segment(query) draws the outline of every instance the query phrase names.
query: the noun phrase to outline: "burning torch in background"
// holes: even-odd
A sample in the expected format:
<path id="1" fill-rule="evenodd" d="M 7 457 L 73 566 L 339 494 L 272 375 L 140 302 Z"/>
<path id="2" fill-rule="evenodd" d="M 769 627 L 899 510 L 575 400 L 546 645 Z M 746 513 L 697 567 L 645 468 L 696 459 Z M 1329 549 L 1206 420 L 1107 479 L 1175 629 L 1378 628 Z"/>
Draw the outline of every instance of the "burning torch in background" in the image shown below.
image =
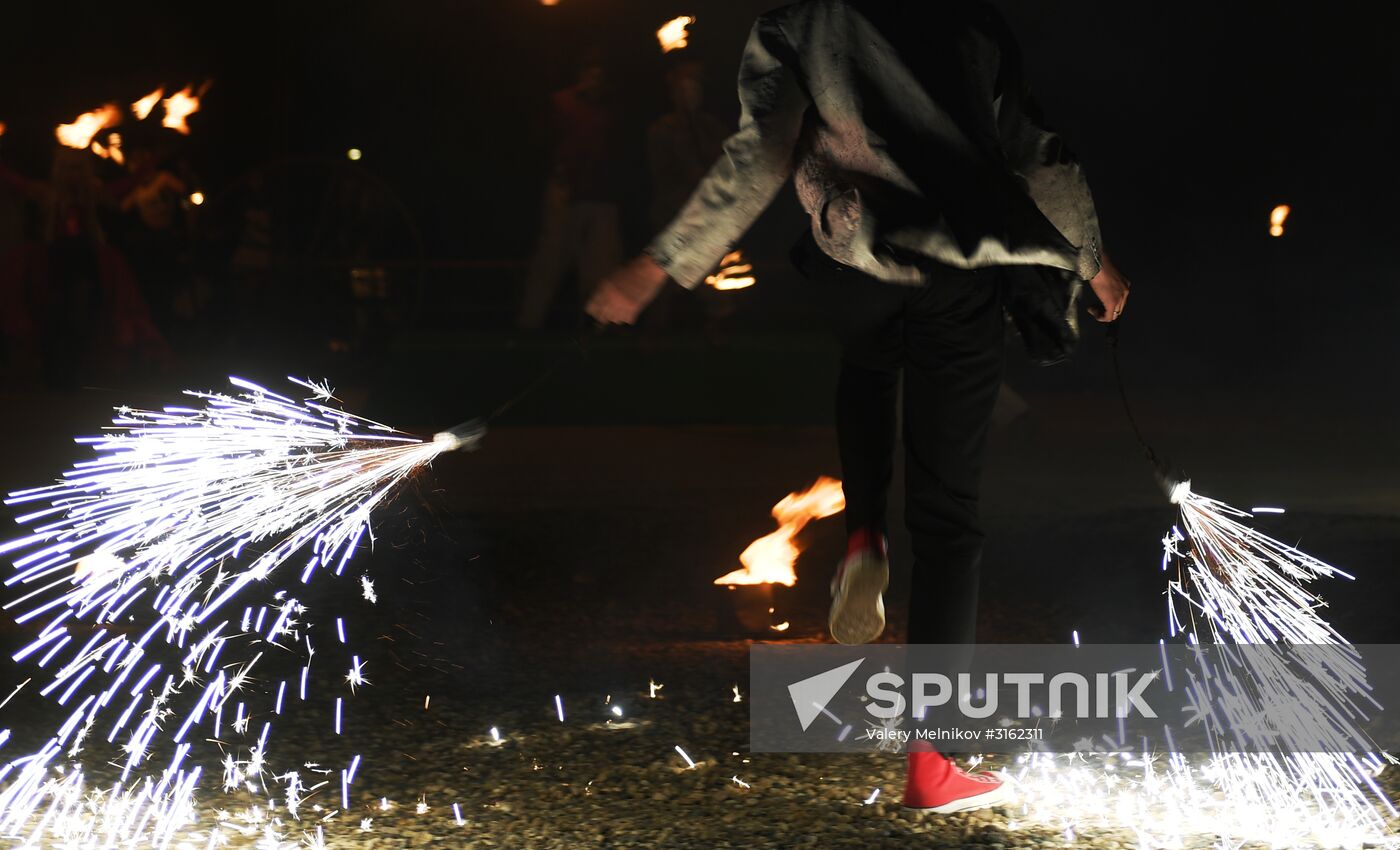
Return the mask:
<path id="1" fill-rule="evenodd" d="M 663 24 L 656 34 L 657 38 L 664 53 L 687 47 L 689 34 L 686 27 L 695 24 L 695 18 L 690 16 L 679 16 Z"/>

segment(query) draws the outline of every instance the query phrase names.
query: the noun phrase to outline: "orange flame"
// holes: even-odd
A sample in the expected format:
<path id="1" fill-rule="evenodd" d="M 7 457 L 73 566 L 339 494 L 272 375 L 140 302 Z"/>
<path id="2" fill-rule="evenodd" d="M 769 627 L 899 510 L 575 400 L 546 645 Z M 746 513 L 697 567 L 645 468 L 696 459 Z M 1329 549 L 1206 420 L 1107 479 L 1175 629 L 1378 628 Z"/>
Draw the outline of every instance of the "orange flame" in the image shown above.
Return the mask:
<path id="1" fill-rule="evenodd" d="M 752 542 L 739 557 L 743 567 L 715 580 L 715 585 L 743 585 L 773 583 L 791 586 L 796 583 L 795 562 L 801 551 L 794 539 L 810 520 L 831 516 L 845 509 L 845 500 L 840 481 L 823 475 L 807 490 L 790 493 L 773 507 L 772 514 L 779 524 L 777 530 Z"/>
<path id="2" fill-rule="evenodd" d="M 726 255 L 721 261 L 719 270 L 715 274 L 705 277 L 705 283 L 719 291 L 731 291 L 747 288 L 756 284 L 756 279 L 752 274 L 753 267 L 744 258 L 741 250 L 736 250 Z"/>
<path id="3" fill-rule="evenodd" d="M 689 34 L 686 28 L 695 23 L 695 18 L 690 16 L 680 16 L 665 23 L 656 33 L 659 42 L 663 52 L 669 52 L 687 47 Z"/>
<path id="4" fill-rule="evenodd" d="M 146 119 L 164 93 L 164 87 L 162 86 L 131 104 L 131 111 L 138 120 L 142 120 Z"/>
<path id="5" fill-rule="evenodd" d="M 190 132 L 186 119 L 200 109 L 200 100 L 207 87 L 207 83 L 196 92 L 192 86 L 187 86 L 182 90 L 162 100 L 165 114 L 162 120 L 162 125 L 187 136 Z"/>
<path id="6" fill-rule="evenodd" d="M 114 132 L 108 136 L 108 144 L 105 146 L 95 139 L 91 144 L 90 148 L 92 152 L 105 159 L 109 158 L 119 165 L 124 165 L 124 154 L 121 147 L 122 139 L 120 134 Z"/>
<path id="7" fill-rule="evenodd" d="M 4 121 L 0 121 L 0 136 L 4 136 L 7 126 Z"/>
<path id="8" fill-rule="evenodd" d="M 80 115 L 71 124 L 61 124 L 56 127 L 55 133 L 59 142 L 68 147 L 80 150 L 88 147 L 96 134 L 102 130 L 115 126 L 121 121 L 121 112 L 115 104 L 107 104 L 97 109 Z"/>
<path id="9" fill-rule="evenodd" d="M 1291 211 L 1291 207 L 1285 204 L 1276 206 L 1272 211 L 1270 217 L 1270 227 L 1269 231 L 1271 236 L 1276 237 L 1282 236 L 1284 232 L 1284 224 Z"/>

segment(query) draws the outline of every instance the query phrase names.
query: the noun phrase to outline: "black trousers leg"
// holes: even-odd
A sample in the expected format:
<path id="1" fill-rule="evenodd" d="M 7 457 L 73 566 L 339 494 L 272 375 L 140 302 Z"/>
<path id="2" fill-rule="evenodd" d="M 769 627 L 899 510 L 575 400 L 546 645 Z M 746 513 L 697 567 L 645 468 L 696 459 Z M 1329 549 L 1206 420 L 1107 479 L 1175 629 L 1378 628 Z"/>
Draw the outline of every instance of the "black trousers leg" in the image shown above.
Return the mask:
<path id="1" fill-rule="evenodd" d="M 906 497 L 905 521 L 912 538 L 914 559 L 908 633 L 909 643 L 974 644 L 983 535 L 978 506 L 986 438 L 1002 375 L 1003 357 L 1003 324 L 1000 276 L 994 268 L 975 272 L 952 271 L 931 281 L 910 299 L 904 322 L 905 379 L 904 418 Z"/>
<path id="2" fill-rule="evenodd" d="M 804 270 L 822 305 L 823 311 L 841 343 L 841 362 L 836 395 L 835 420 L 846 505 L 847 532 L 870 529 L 883 533 L 887 530 L 888 493 L 892 476 L 896 434 L 898 386 L 903 357 L 904 312 L 908 289 L 877 280 L 821 257 L 809 261 Z"/>
<path id="3" fill-rule="evenodd" d="M 978 508 L 985 442 L 1002 374 L 1003 341 L 1002 280 L 996 268 L 971 272 L 943 268 L 920 288 L 887 283 L 835 263 L 808 244 L 794 254 L 843 345 L 835 415 L 849 530 L 884 529 L 894 457 L 897 392 L 902 371 L 904 382 L 904 433 L 906 473 L 906 525 L 913 540 L 914 562 L 908 629 L 909 643 L 975 643 L 979 575 L 983 537 Z"/>

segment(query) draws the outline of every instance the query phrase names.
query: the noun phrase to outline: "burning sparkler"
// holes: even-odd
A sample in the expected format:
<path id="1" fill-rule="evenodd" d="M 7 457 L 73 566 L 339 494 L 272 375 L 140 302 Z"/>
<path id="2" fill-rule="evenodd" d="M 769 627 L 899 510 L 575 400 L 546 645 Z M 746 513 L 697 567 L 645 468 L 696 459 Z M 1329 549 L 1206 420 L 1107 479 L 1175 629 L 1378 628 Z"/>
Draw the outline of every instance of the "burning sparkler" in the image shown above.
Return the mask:
<path id="1" fill-rule="evenodd" d="M 1374 743 L 1354 725 L 1368 703 L 1366 672 L 1354 647 L 1318 614 L 1324 603 L 1307 585 L 1318 578 L 1352 578 L 1341 570 L 1246 525 L 1252 514 L 1196 493 L 1187 479 L 1173 473 L 1145 440 L 1129 408 L 1118 365 L 1116 326 L 1109 336 L 1120 391 L 1132 430 L 1180 514 L 1180 521 L 1164 539 L 1163 569 L 1177 571 L 1168 584 L 1169 633 L 1194 645 L 1212 643 L 1223 648 L 1216 669 L 1192 670 L 1183 686 L 1210 741 L 1216 744 L 1265 735 L 1278 746 L 1266 751 L 1228 751 L 1220 745 L 1204 764 L 1193 764 L 1177 751 L 1162 764 L 1144 739 L 1141 748 L 1120 743 L 1108 751 L 1074 753 L 1063 767 L 1048 753 L 1026 754 L 1012 777 L 1019 785 L 1023 814 L 1038 822 L 1055 824 L 1070 834 L 1083 825 L 1130 826 L 1143 846 L 1181 846 L 1187 834 L 1213 833 L 1226 841 L 1260 841 L 1274 846 L 1392 844 L 1385 819 L 1398 813 L 1374 779 L 1394 758 L 1374 751 Z M 1328 752 L 1297 744 L 1300 733 L 1309 741 L 1326 741 Z M 1279 236 L 1288 207 L 1276 208 L 1273 221 Z M 1162 730 L 1170 750 L 1172 735 L 1169 725 Z"/>
<path id="2" fill-rule="evenodd" d="M 32 844 L 103 835 L 123 843 L 165 845 L 193 816 L 192 800 L 202 772 L 192 753 L 194 728 L 209 723 L 216 740 L 224 713 L 234 714 L 234 731 L 242 734 L 255 711 L 243 699 L 264 652 L 237 657 L 227 647 L 261 645 L 306 651 L 296 694 L 304 701 L 313 646 L 302 621 L 305 609 L 283 584 L 260 604 L 252 600 L 254 589 L 285 578 L 283 567 L 296 554 L 310 555 L 297 575 L 303 585 L 329 569 L 339 575 L 369 534 L 370 513 L 405 479 L 444 451 L 474 447 L 484 429 L 474 422 L 425 441 L 332 407 L 329 387 L 293 380 L 312 397 L 301 402 L 235 377 L 236 394 L 188 392 L 199 404 L 149 411 L 120 408 L 107 434 L 82 439 L 98 456 L 75 464 L 57 484 L 12 493 L 6 504 L 27 506 L 17 520 L 31 532 L 0 546 L 0 553 L 20 553 L 6 585 L 22 594 L 3 606 L 19 624 L 36 623 L 40 635 L 13 656 L 17 663 L 33 657 L 50 678 L 39 693 L 70 714 L 41 749 L 0 767 L 0 832 L 29 835 Z M 81 753 L 85 737 L 108 711 L 121 713 L 106 731 L 107 742 L 125 735 L 121 780 L 90 803 L 82 769 L 65 770 L 60 759 Z M 246 758 L 226 757 L 223 783 L 230 788 L 263 781 L 270 723 L 264 723 Z M 174 746 L 173 759 L 158 775 L 142 767 L 165 735 Z M 359 656 L 352 655 L 347 687 L 367 686 Z M 178 716 L 174 697 L 189 690 L 194 709 Z M 288 682 L 278 684 L 272 714 L 280 714 Z M 289 813 L 300 789 L 292 772 L 288 784 Z M 335 697 L 335 731 L 341 732 L 342 697 Z M 343 775 L 347 786 L 359 759 Z"/>
<path id="3" fill-rule="evenodd" d="M 705 277 L 705 283 L 718 291 L 730 291 L 744 289 L 752 286 L 757 282 L 752 273 L 754 267 L 746 261 L 741 250 L 736 250 L 725 255 L 720 264 L 720 268 L 713 274 Z"/>
<path id="4" fill-rule="evenodd" d="M 666 53 L 687 47 L 689 34 L 686 27 L 695 24 L 695 18 L 690 16 L 679 16 L 663 24 L 656 34 L 662 50 Z"/>

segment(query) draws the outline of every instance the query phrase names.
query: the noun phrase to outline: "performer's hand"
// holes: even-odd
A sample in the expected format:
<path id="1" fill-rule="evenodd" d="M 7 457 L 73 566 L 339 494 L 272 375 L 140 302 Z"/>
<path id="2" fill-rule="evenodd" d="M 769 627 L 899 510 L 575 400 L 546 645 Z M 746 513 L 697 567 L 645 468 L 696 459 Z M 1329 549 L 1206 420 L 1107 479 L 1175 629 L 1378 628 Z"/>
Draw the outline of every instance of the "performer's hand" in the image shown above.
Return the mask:
<path id="1" fill-rule="evenodd" d="M 643 254 L 605 276 L 597 285 L 585 308 L 587 313 L 601 324 L 632 324 L 644 308 L 654 300 L 667 282 L 667 274 L 651 257 Z"/>
<path id="2" fill-rule="evenodd" d="M 1113 263 L 1106 252 L 1100 250 L 1101 269 L 1089 283 L 1102 306 L 1094 305 L 1089 306 L 1089 313 L 1100 322 L 1107 323 L 1115 321 L 1121 317 L 1131 286 L 1130 282 Z"/>

